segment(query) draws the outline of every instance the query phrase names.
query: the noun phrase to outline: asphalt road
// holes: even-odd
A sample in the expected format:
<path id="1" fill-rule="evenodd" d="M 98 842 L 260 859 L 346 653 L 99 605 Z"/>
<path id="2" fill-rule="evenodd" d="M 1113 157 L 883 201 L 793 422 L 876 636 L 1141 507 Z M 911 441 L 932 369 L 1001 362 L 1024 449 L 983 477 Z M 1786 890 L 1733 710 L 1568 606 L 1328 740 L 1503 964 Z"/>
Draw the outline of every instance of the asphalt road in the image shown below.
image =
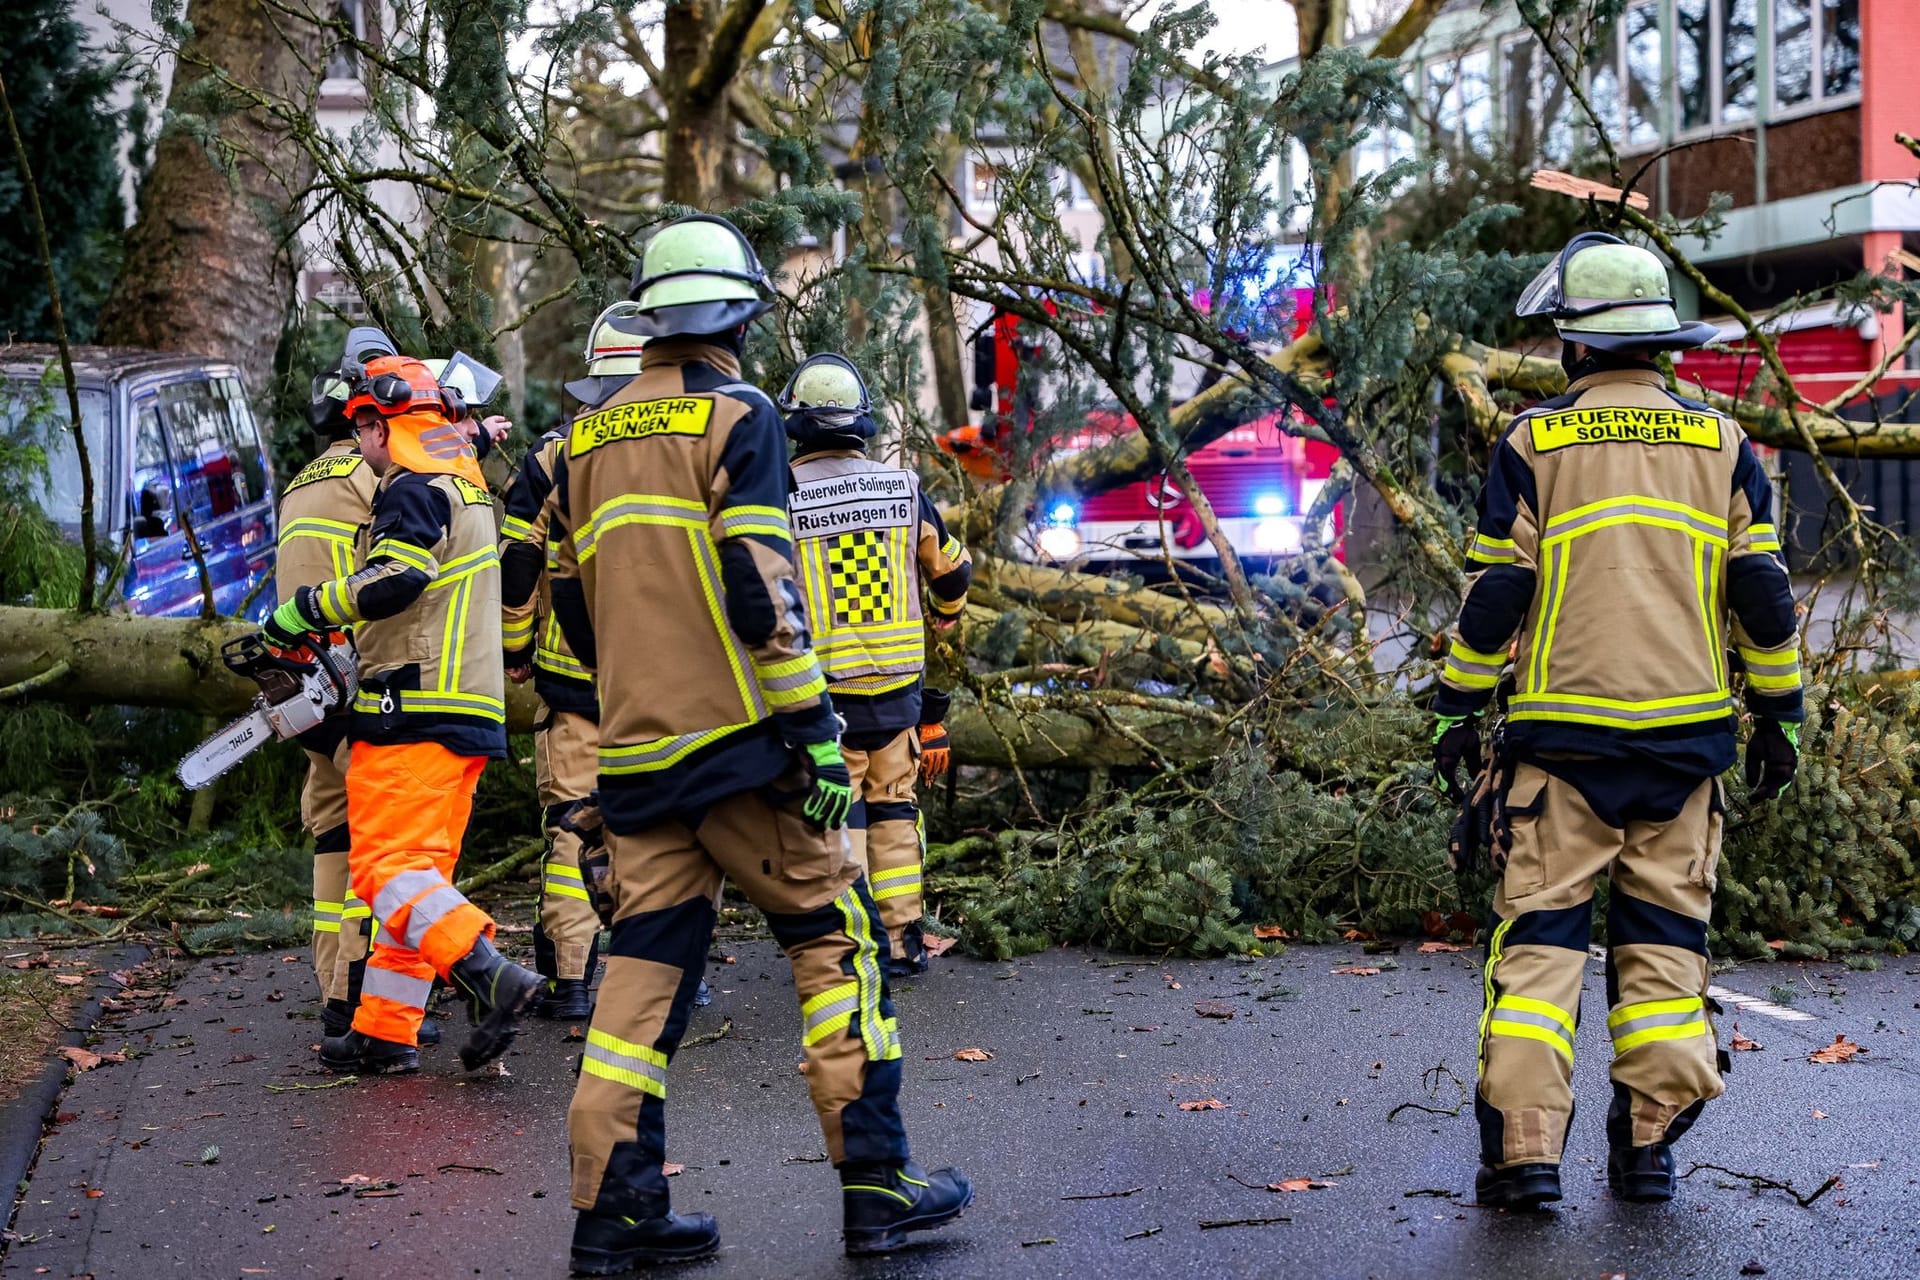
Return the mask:
<path id="1" fill-rule="evenodd" d="M 1750 998 L 1790 986 L 1792 1004 L 1723 1018 L 1765 1048 L 1736 1054 L 1728 1099 L 1709 1109 L 1680 1158 L 1790 1183 L 1801 1195 L 1842 1179 L 1809 1207 L 1725 1172 L 1696 1171 L 1670 1207 L 1616 1205 L 1604 1183 L 1605 1023 L 1589 1005 L 1578 1072 L 1584 1101 L 1569 1154 L 1568 1200 L 1555 1212 L 1521 1217 L 1472 1207 L 1472 1114 L 1389 1113 L 1408 1101 L 1451 1112 L 1470 1078 L 1479 981 L 1473 953 L 1362 957 L 1358 947 L 1300 948 L 1266 961 L 1144 963 L 1064 950 L 1003 964 L 948 959 L 901 998 L 909 1126 L 923 1164 L 961 1163 L 979 1186 L 975 1208 L 916 1252 L 855 1266 L 840 1254 L 836 1190 L 797 1070 L 797 1017 L 784 964 L 765 942 L 724 943 L 709 976 L 719 995 L 692 1030 L 727 1034 L 681 1052 L 672 1074 L 676 1204 L 720 1216 L 721 1256 L 684 1273 L 701 1277 L 1447 1277 L 1906 1277 L 1920 1274 L 1920 1114 L 1920 961 L 1894 961 L 1877 974 L 1829 966 L 1753 966 L 1722 976 L 1722 987 Z M 564 1116 L 575 1048 L 548 1024 L 523 1037 L 503 1076 L 463 1077 L 451 1047 L 431 1051 L 422 1075 L 325 1089 L 307 1048 L 318 1038 L 304 965 L 256 955 L 193 968 L 168 1006 L 95 1046 L 142 1055 L 78 1077 L 21 1205 L 0 1277 L 561 1277 L 570 1225 Z M 1807 1054 L 1842 1032 L 1868 1049 L 1846 1065 L 1814 1065 Z M 393 1186 L 365 1197 L 341 1189 L 354 1174 Z M 1266 1187 L 1299 1176 L 1331 1184 L 1293 1193 Z M 1372 976 L 1331 972 L 1354 962 L 1386 968 Z M 990 1062 L 954 1060 L 968 1046 L 992 1052 Z M 1212 1001 L 1232 1018 L 1200 1016 L 1195 1003 Z M 1213 1099 L 1222 1107 L 1182 1112 L 1177 1104 Z"/>

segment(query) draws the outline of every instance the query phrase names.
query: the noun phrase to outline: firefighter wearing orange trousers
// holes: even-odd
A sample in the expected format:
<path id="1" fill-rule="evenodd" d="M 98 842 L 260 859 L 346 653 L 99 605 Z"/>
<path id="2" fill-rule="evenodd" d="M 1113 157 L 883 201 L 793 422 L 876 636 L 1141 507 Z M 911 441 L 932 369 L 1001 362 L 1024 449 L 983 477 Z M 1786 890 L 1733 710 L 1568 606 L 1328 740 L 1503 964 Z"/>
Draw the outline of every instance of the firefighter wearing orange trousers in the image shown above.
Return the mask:
<path id="1" fill-rule="evenodd" d="M 927 1173 L 911 1162 L 897 1100 L 903 1053 L 880 954 L 882 932 L 867 881 L 851 858 L 843 828 L 852 788 L 791 562 L 786 441 L 773 403 L 739 378 L 746 325 L 768 309 L 765 271 L 733 225 L 703 214 L 669 223 L 649 242 L 634 289 L 638 315 L 614 323 L 648 338 L 640 374 L 573 423 L 558 468 L 550 544 L 552 604 L 575 654 L 598 674 L 601 710 L 599 805 L 608 835 L 609 952 L 569 1117 L 576 1221 L 570 1258 L 576 1274 L 611 1275 L 634 1265 L 701 1257 L 718 1249 L 718 1230 L 709 1214 L 673 1214 L 663 1168 L 669 1063 L 687 1025 L 715 921 L 715 896 L 724 875 L 761 908 L 793 968 L 811 1096 L 841 1185 L 845 1247 L 852 1253 L 882 1252 L 957 1216 L 972 1198 L 969 1183 L 953 1169 Z"/>
<path id="2" fill-rule="evenodd" d="M 1520 416 L 1493 451 L 1469 557 L 1470 580 L 1436 698 L 1435 765 L 1451 787 L 1459 763 L 1479 755 L 1475 718 L 1492 698 L 1517 635 L 1500 773 L 1509 779 L 1491 824 L 1505 855 L 1488 950 L 1476 1109 L 1481 1135 L 1480 1201 L 1528 1209 L 1561 1198 L 1559 1167 L 1573 1111 L 1572 1067 L 1596 876 L 1610 877 L 1606 987 L 1614 1093 L 1607 1117 L 1609 1186 L 1620 1200 L 1667 1201 L 1676 1191 L 1672 1145 L 1724 1088 L 1708 990 L 1707 926 L 1726 809 L 1718 777 L 1736 761 L 1732 676 L 1744 672 L 1745 704 L 1755 720 L 1745 762 L 1751 800 L 1771 799 L 1793 778 L 1802 704 L 1795 609 L 1772 515 L 1772 487 L 1736 422 L 1669 391 L 1653 355 L 1714 340 L 1713 327 L 1676 318 L 1664 266 L 1651 252 L 1598 232 L 1577 236 L 1523 295 L 1517 314 L 1551 316 L 1564 339 L 1569 391 Z"/>
<path id="3" fill-rule="evenodd" d="M 352 574 L 359 564 L 357 542 L 368 522 L 378 479 L 353 440 L 353 424 L 345 413 L 346 384 L 330 373 L 317 378 L 307 412 L 310 426 L 328 445 L 289 482 L 279 507 L 275 586 L 279 600 L 289 599 L 300 589 Z M 351 893 L 348 870 L 348 822 L 345 774 L 348 750 L 344 720 L 330 720 L 301 739 L 310 763 L 300 802 L 303 826 L 314 838 L 313 879 L 313 963 L 324 1003 L 323 1035 L 342 1035 L 348 1028 L 364 975 L 370 910 Z"/>
<path id="4" fill-rule="evenodd" d="M 787 433 L 794 442 L 792 512 L 798 574 L 835 709 L 847 723 L 842 741 L 856 796 L 850 824 L 855 858 L 865 871 L 889 938 L 889 976 L 906 979 L 927 969 L 927 953 L 922 934 L 922 826 L 915 793 L 916 779 L 936 777 L 946 767 L 946 694 L 923 690 L 926 598 L 936 627 L 951 627 L 964 610 L 971 573 L 970 553 L 948 530 L 912 470 L 868 458 L 865 451 L 877 432 L 870 392 L 856 367 L 840 355 L 814 355 L 798 366 L 779 398 Z"/>
<path id="5" fill-rule="evenodd" d="M 277 609 L 264 631 L 269 642 L 286 646 L 315 631 L 354 627 L 360 659 L 360 683 L 349 719 L 348 813 L 352 886 L 380 922 L 352 1029 L 322 1042 L 322 1063 L 331 1070 L 371 1073 L 418 1070 L 417 1038 L 434 974 L 447 978 L 466 996 L 474 1026 L 460 1056 L 469 1070 L 503 1053 L 540 986 L 535 974 L 505 959 L 492 945 L 493 921 L 450 883 L 476 784 L 487 760 L 505 755 L 505 720 L 499 626 L 498 568 L 492 502 L 465 431 L 466 405 L 418 360 L 395 355 L 342 364 L 362 453 L 380 477 L 364 569 L 298 592 Z"/>

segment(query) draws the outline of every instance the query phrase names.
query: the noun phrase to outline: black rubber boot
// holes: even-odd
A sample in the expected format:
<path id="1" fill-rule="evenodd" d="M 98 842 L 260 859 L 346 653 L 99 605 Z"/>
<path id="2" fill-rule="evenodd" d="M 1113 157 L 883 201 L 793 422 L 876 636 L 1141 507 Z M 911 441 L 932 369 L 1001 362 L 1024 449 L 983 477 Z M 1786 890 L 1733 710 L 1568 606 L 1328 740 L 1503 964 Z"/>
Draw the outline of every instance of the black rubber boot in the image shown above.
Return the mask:
<path id="1" fill-rule="evenodd" d="M 1670 1201 L 1677 1192 L 1675 1163 L 1670 1144 L 1659 1143 L 1646 1146 L 1609 1146 L 1608 1182 L 1615 1199 L 1638 1203 L 1655 1203 Z"/>
<path id="2" fill-rule="evenodd" d="M 974 1191 L 966 1176 L 950 1167 L 928 1173 L 909 1161 L 905 1166 L 845 1166 L 840 1170 L 843 1189 L 844 1237 L 846 1254 L 856 1256 L 891 1252 L 905 1246 L 908 1232 L 937 1228 L 959 1217 L 972 1201 Z"/>
<path id="3" fill-rule="evenodd" d="M 503 957 L 488 939 L 483 936 L 477 940 L 472 950 L 452 967 L 448 978 L 466 999 L 473 1028 L 459 1055 L 465 1069 L 471 1071 L 503 1054 L 517 1035 L 519 1021 L 540 993 L 543 985 L 535 973 Z"/>
<path id="4" fill-rule="evenodd" d="M 638 1219 L 583 1210 L 577 1215 L 571 1248 L 571 1267 L 573 1275 L 602 1276 L 619 1274 L 639 1265 L 687 1261 L 709 1256 L 719 1248 L 719 1232 L 713 1216 L 703 1213 L 681 1215 L 670 1212 L 654 1218 Z"/>
<path id="5" fill-rule="evenodd" d="M 1479 1204 L 1486 1207 L 1532 1210 L 1562 1199 L 1559 1165 L 1547 1163 L 1528 1163 L 1497 1169 L 1482 1164 L 1476 1178 L 1476 1199 Z"/>
<path id="6" fill-rule="evenodd" d="M 344 1035 L 324 1038 L 319 1059 L 326 1070 L 343 1074 L 407 1074 L 419 1071 L 419 1059 L 416 1047 L 378 1039 L 356 1030 L 349 1029 Z"/>
<path id="7" fill-rule="evenodd" d="M 323 1038 L 336 1038 L 344 1035 L 351 1029 L 353 1014 L 353 1007 L 344 999 L 334 999 L 326 1001 L 322 1013 L 322 1024 Z"/>
<path id="8" fill-rule="evenodd" d="M 417 1034 L 418 1044 L 423 1047 L 437 1046 L 441 1043 L 442 1031 L 440 1022 L 434 1018 L 425 1017 Z"/>
<path id="9" fill-rule="evenodd" d="M 535 1012 L 541 1019 L 577 1022 L 589 1019 L 593 1011 L 593 1000 L 585 981 L 578 979 L 555 979 L 547 982 Z"/>

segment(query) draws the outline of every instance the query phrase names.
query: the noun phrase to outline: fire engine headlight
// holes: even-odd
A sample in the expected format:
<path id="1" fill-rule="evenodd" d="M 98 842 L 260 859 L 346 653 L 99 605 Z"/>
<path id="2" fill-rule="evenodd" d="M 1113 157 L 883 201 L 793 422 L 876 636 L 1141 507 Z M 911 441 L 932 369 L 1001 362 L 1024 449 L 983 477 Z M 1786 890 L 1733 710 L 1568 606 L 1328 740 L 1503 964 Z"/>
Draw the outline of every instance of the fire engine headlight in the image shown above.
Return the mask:
<path id="1" fill-rule="evenodd" d="M 1287 504 L 1284 496 L 1276 493 L 1258 495 L 1254 501 L 1254 513 L 1260 517 L 1277 517 L 1287 514 Z"/>
<path id="2" fill-rule="evenodd" d="M 1298 519 L 1280 518 L 1263 518 L 1255 523 L 1253 530 L 1253 541 L 1256 552 L 1272 554 L 1285 554 L 1298 551 L 1302 544 L 1302 533 Z"/>
<path id="3" fill-rule="evenodd" d="M 1062 525 L 1056 525 L 1040 530 L 1037 540 L 1040 550 L 1054 560 L 1067 560 L 1077 555 L 1081 547 L 1081 538 L 1076 528 Z"/>

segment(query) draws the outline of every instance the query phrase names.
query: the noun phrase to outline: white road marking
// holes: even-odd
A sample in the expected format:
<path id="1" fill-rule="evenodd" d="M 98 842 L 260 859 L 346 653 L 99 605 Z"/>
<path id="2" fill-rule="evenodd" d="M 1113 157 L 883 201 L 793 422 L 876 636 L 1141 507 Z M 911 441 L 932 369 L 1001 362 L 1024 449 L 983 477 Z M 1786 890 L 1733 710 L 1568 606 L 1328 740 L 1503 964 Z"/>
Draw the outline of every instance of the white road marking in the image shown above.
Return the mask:
<path id="1" fill-rule="evenodd" d="M 1816 1021 L 1815 1015 L 1787 1007 L 1765 1000 L 1741 994 L 1719 986 L 1710 986 L 1707 991 L 1710 997 L 1743 1013 L 1752 1013 L 1782 1021 L 1795 1022 Z"/>

